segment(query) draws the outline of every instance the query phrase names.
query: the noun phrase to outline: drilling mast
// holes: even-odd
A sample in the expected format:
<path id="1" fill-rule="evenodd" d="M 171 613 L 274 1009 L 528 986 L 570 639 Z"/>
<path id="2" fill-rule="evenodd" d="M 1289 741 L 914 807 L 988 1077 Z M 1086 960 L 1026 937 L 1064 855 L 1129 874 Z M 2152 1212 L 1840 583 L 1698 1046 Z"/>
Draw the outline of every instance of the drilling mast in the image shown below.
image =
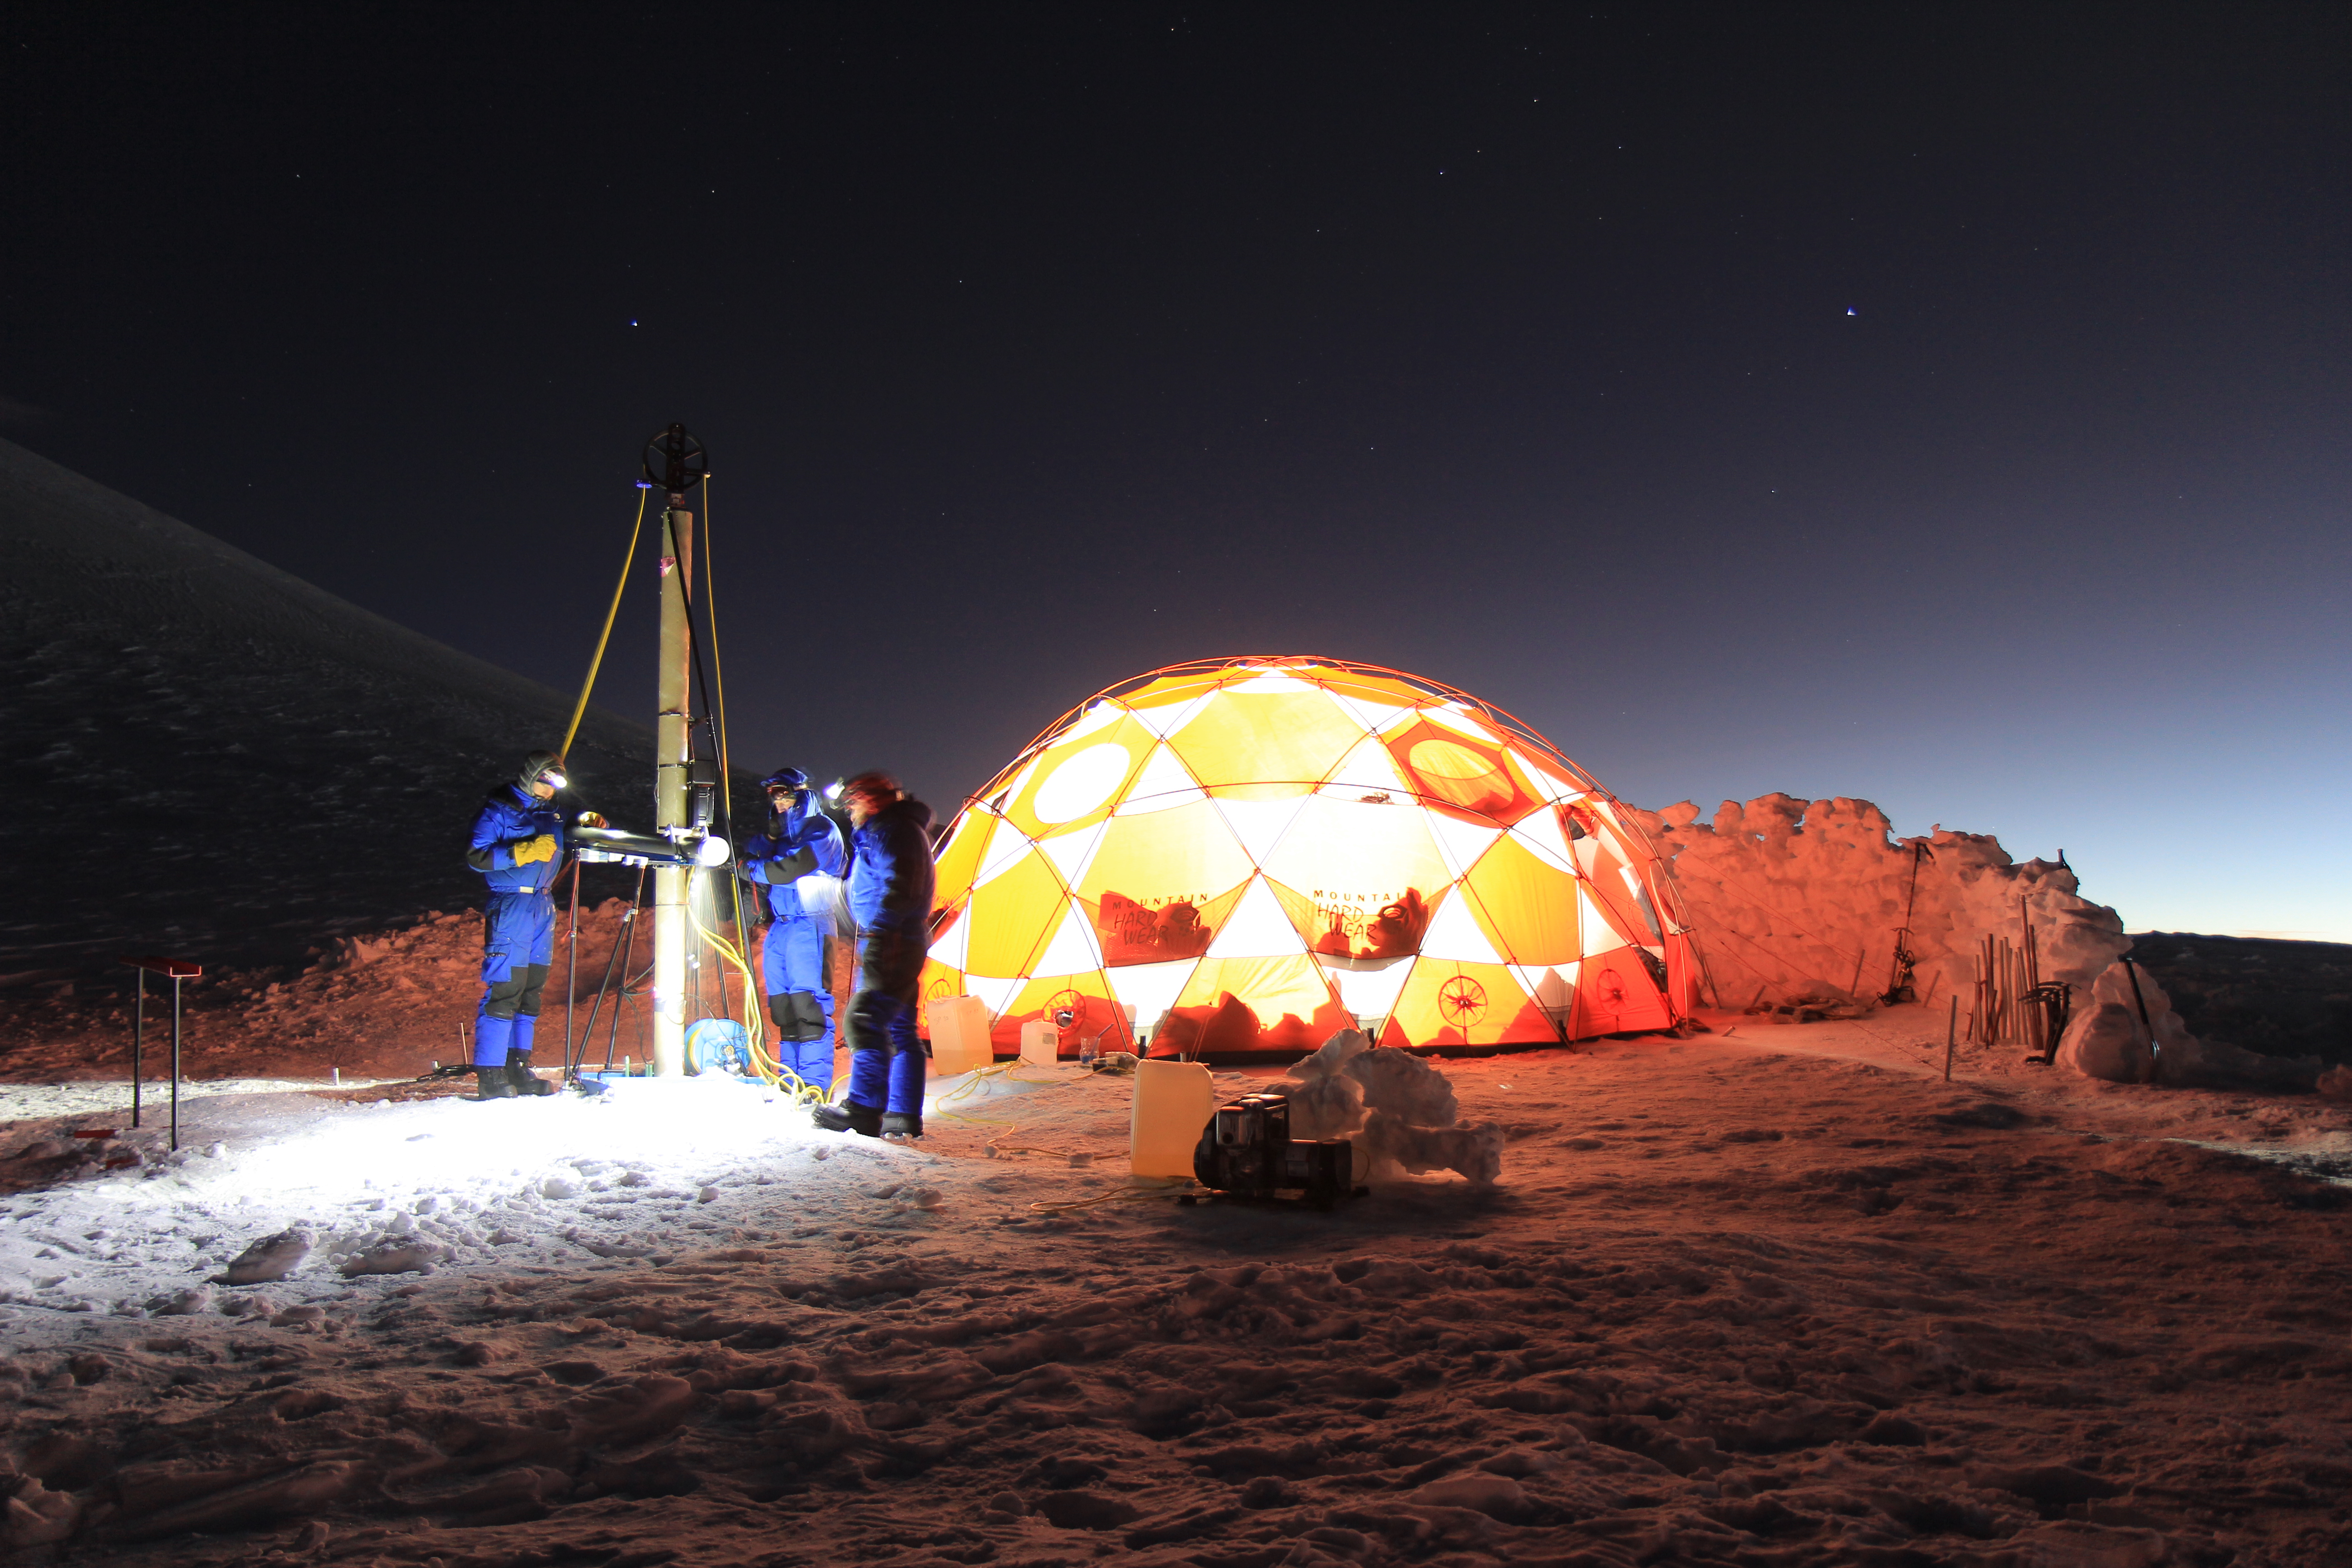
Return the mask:
<path id="1" fill-rule="evenodd" d="M 656 731 L 655 833 L 677 844 L 696 829 L 689 803 L 695 761 L 690 699 L 693 651 L 690 620 L 694 515 L 686 507 L 687 497 L 707 473 L 707 453 L 681 425 L 673 424 L 646 447 L 645 478 L 667 495 L 657 558 L 660 591 Z M 693 868 L 690 865 L 664 865 L 655 868 L 653 1074 L 662 1079 L 683 1073 L 688 952 L 692 932 L 688 902 Z"/>

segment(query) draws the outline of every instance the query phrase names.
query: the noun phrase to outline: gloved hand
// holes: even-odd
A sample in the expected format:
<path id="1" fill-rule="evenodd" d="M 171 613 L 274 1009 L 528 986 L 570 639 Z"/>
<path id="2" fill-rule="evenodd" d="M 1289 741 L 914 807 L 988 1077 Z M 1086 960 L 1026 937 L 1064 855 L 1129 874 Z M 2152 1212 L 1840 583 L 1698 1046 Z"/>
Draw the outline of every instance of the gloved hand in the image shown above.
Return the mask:
<path id="1" fill-rule="evenodd" d="M 552 861 L 556 855 L 556 840 L 552 835 L 542 833 L 535 837 L 514 844 L 511 847 L 514 864 L 519 867 L 542 861 Z"/>
<path id="2" fill-rule="evenodd" d="M 609 826 L 608 821 L 598 813 L 593 811 L 583 811 L 577 816 L 577 825 L 583 827 L 603 828 Z"/>

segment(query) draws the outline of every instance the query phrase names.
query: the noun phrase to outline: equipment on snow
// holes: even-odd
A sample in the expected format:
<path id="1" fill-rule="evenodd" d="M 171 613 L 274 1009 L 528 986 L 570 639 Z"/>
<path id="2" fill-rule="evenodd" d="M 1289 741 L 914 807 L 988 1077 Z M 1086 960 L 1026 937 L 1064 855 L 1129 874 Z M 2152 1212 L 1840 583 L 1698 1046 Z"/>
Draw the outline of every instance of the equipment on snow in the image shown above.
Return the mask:
<path id="1" fill-rule="evenodd" d="M 741 1022 L 733 1019 L 705 1017 L 688 1025 L 685 1036 L 685 1069 L 690 1074 L 702 1075 L 723 1074 L 749 1079 L 754 1076 L 750 1052 L 748 1032 Z"/>
<path id="2" fill-rule="evenodd" d="M 1194 1174 L 1202 1185 L 1240 1199 L 1271 1200 L 1293 1192 L 1312 1206 L 1328 1210 L 1341 1197 L 1352 1194 L 1352 1144 L 1349 1139 L 1299 1140 L 1290 1137 L 1288 1098 L 1276 1092 L 1247 1095 L 1219 1108 L 1205 1129 L 1194 1153 Z"/>
<path id="3" fill-rule="evenodd" d="M 732 852 L 725 837 L 711 833 L 696 839 L 673 840 L 612 828 L 582 826 L 570 829 L 569 836 L 580 858 L 589 862 L 677 868 L 698 866 L 711 868 L 726 865 Z"/>
<path id="4" fill-rule="evenodd" d="M 1924 840 L 1914 840 L 1913 858 L 1904 923 L 1895 935 L 1889 984 L 1879 999 L 1883 1005 L 1891 1005 L 1917 1000 L 1913 980 L 1917 959 L 1909 943 L 1913 934 L 1910 924 L 1915 909 L 1919 868 L 1922 860 L 1934 858 Z"/>

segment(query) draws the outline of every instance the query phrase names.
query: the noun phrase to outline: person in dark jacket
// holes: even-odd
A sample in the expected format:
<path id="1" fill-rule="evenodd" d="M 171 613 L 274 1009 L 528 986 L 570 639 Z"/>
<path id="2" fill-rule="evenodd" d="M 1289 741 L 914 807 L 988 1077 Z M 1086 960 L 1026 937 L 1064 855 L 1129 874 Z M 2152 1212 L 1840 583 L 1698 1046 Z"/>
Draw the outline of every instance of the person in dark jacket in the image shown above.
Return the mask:
<path id="1" fill-rule="evenodd" d="M 567 784 L 555 752 L 530 752 L 515 780 L 492 788 L 474 825 L 466 861 L 486 878 L 489 894 L 485 911 L 485 948 L 481 974 L 486 989 L 478 1008 L 472 1062 L 481 1100 L 553 1091 L 529 1069 L 534 1032 L 552 955 L 554 885 L 565 863 L 565 829 L 551 797 Z"/>
<path id="2" fill-rule="evenodd" d="M 845 1031 L 851 1054 L 849 1083 L 844 1103 L 816 1108 L 817 1125 L 831 1131 L 919 1136 L 927 1064 L 924 1044 L 916 1035 L 916 1007 L 934 886 L 929 807 L 909 796 L 888 773 L 866 773 L 845 782 L 841 797 L 853 823 L 848 902 L 858 930 L 859 987 L 850 1005 Z"/>
<path id="3" fill-rule="evenodd" d="M 779 1034 L 778 1063 L 820 1091 L 829 1091 L 834 1079 L 835 1017 L 831 957 L 839 879 L 847 865 L 839 828 L 810 801 L 806 773 L 785 767 L 762 781 L 773 811 L 765 832 L 745 841 L 739 862 L 772 915 L 762 946 L 762 976 L 769 1014 Z"/>

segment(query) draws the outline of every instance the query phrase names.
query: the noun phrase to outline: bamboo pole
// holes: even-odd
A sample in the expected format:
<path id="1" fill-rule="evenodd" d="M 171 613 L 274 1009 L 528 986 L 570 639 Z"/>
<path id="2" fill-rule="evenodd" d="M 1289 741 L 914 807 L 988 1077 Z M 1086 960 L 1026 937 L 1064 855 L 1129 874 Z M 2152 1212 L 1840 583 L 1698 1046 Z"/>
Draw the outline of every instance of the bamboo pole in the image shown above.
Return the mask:
<path id="1" fill-rule="evenodd" d="M 2015 972 L 2019 957 L 2009 950 L 2009 937 L 1998 936 L 1992 939 L 1992 950 L 2000 955 L 2000 996 L 1994 996 L 1994 1006 L 1999 1006 L 2001 1014 L 2001 1030 L 1999 1040 L 2006 1047 L 2012 1047 L 2018 1040 L 2018 1015 L 2008 1000 L 2019 990 Z"/>
<path id="2" fill-rule="evenodd" d="M 1980 942 L 1978 950 L 1971 954 L 1969 984 L 1969 1037 L 1972 1043 L 1980 1043 L 1979 1021 L 1983 1016 L 1983 955 Z"/>
<path id="3" fill-rule="evenodd" d="M 1988 938 L 1980 940 L 1975 958 L 1975 972 L 1972 988 L 1972 1026 L 1977 1043 L 1990 1046 L 1992 1042 L 1992 1014 L 1990 1006 L 1990 943 Z"/>
<path id="4" fill-rule="evenodd" d="M 1990 1044 L 1990 1016 L 1988 1005 L 1989 993 L 1990 956 L 1989 941 L 1980 938 L 1975 956 L 1972 993 L 1973 1013 L 1978 1043 Z"/>
<path id="5" fill-rule="evenodd" d="M 1988 1002 L 1992 1011 L 1993 1026 L 1990 1043 L 1998 1045 L 2008 1044 L 2010 1037 L 2010 1023 L 2006 1000 L 2009 956 L 2005 941 L 1997 935 L 1988 939 L 1991 953 L 1992 991 Z"/>
<path id="6" fill-rule="evenodd" d="M 2006 1033 L 2006 1018 L 2001 1018 L 2001 938 L 1988 936 L 1985 940 L 1985 1018 L 1990 1026 L 1985 1032 L 1985 1045 L 1996 1047 Z"/>
<path id="7" fill-rule="evenodd" d="M 1950 1000 L 1950 1007 L 1948 1018 L 1948 1037 L 1943 1076 L 1944 1081 L 1948 1083 L 1951 1079 L 1958 1016 L 1958 997 L 1956 993 Z"/>
<path id="8" fill-rule="evenodd" d="M 2004 972 L 2004 1042 L 2012 1045 L 2022 1043 L 2023 1034 L 2020 981 L 2022 964 L 2021 954 L 2003 937 L 2002 943 L 2006 963 Z"/>

